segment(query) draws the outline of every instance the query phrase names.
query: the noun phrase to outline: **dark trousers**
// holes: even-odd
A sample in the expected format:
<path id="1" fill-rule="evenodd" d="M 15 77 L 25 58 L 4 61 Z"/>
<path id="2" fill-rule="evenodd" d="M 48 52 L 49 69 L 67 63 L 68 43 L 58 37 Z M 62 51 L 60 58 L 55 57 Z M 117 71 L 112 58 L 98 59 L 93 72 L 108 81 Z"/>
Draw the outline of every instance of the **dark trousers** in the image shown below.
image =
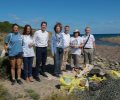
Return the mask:
<path id="1" fill-rule="evenodd" d="M 55 70 L 54 68 L 54 74 L 58 75 L 61 74 L 61 68 L 63 57 L 63 52 L 64 54 L 63 49 L 60 53 L 59 50 L 59 48 L 56 48 L 56 53 L 54 55 L 54 66 Z"/>
<path id="2" fill-rule="evenodd" d="M 23 76 L 26 80 L 27 77 L 31 77 L 32 75 L 32 70 L 33 58 L 35 57 L 23 57 L 23 66 L 24 64 L 23 71 Z"/>
<path id="3" fill-rule="evenodd" d="M 47 47 L 36 47 L 36 65 L 35 72 L 35 76 L 38 76 L 40 71 L 43 72 L 45 71 L 44 68 L 46 64 L 47 54 Z"/>

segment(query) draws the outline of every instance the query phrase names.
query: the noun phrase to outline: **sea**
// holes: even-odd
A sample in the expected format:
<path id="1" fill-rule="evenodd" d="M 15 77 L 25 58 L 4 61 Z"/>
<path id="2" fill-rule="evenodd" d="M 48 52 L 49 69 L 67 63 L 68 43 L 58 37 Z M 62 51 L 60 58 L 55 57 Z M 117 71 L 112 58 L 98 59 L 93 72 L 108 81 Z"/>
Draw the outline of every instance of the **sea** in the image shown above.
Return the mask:
<path id="1" fill-rule="evenodd" d="M 105 41 L 101 41 L 100 38 L 107 38 L 112 37 L 116 37 L 120 36 L 120 32 L 118 35 L 118 33 L 116 34 L 92 34 L 94 35 L 96 39 L 96 43 L 97 45 L 101 45 L 114 46 L 120 46 L 120 44 L 116 43 L 113 43 Z"/>
<path id="2" fill-rule="evenodd" d="M 96 40 L 96 44 L 99 45 L 112 46 L 120 46 L 120 44 L 108 42 L 106 41 L 101 41 L 100 38 L 105 38 L 114 37 L 118 37 L 119 36 L 120 38 L 120 33 L 116 33 L 112 34 L 93 34 Z M 82 33 L 81 36 L 83 35 Z"/>

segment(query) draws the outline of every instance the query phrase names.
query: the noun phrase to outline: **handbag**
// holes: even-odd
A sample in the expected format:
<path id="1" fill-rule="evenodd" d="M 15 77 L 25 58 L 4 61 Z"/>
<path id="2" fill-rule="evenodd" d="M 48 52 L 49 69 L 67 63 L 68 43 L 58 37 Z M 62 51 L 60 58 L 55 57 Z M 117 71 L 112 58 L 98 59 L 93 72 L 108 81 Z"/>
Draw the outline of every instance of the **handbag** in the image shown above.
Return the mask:
<path id="1" fill-rule="evenodd" d="M 58 50 L 59 54 L 63 53 L 63 48 L 58 48 Z"/>
<path id="2" fill-rule="evenodd" d="M 3 49 L 0 57 L 4 57 L 10 55 L 8 54 L 8 50 L 6 51 L 4 46 L 4 49 Z M 8 47 L 11 41 L 12 35 L 12 34 L 12 32 L 9 40 L 8 45 Z"/>

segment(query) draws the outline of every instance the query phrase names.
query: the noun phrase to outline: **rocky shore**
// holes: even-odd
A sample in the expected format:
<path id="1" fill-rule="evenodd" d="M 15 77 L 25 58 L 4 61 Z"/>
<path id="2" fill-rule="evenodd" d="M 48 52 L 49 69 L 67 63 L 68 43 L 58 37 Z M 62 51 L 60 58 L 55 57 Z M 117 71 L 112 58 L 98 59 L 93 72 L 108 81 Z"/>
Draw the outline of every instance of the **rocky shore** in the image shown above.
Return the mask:
<path id="1" fill-rule="evenodd" d="M 116 37 L 112 37 L 108 38 L 100 38 L 99 40 L 105 41 L 108 42 L 120 44 L 120 36 Z"/>
<path id="2" fill-rule="evenodd" d="M 47 74 L 49 77 L 47 78 L 41 77 L 42 81 L 39 83 L 34 80 L 34 82 L 32 83 L 26 83 L 23 79 L 24 84 L 21 86 L 17 85 L 15 86 L 11 86 L 11 84 L 9 80 L 0 81 L 0 83 L 4 85 L 8 90 L 8 92 L 10 92 L 12 96 L 20 97 L 23 98 L 19 100 L 33 100 L 35 99 L 31 99 L 31 97 L 27 94 L 29 93 L 25 91 L 28 90 L 26 91 L 31 90 L 32 90 L 39 95 L 41 100 L 48 100 L 43 98 L 45 98 L 45 97 L 53 94 L 54 93 L 59 93 L 59 88 L 58 90 L 57 85 L 59 85 L 59 79 L 54 77 L 54 76 L 51 75 L 51 71 L 52 72 L 54 67 L 53 64 L 53 58 L 49 57 L 48 56 L 46 70 L 48 71 Z M 98 46 L 97 44 L 97 46 L 94 58 L 94 67 L 96 68 L 100 68 L 103 72 L 107 72 L 106 71 L 111 69 L 114 70 L 120 71 L 120 47 L 116 46 L 115 47 L 113 46 Z M 100 89 L 100 91 L 104 91 L 99 93 L 103 93 L 101 95 L 105 92 L 110 90 L 107 89 L 106 90 L 103 88 L 107 88 L 106 86 Z M 69 71 L 62 73 L 65 75 L 71 75 L 73 74 Z M 113 85 L 116 81 L 115 82 L 111 81 L 111 85 L 110 83 L 109 88 L 110 89 L 110 86 L 113 86 L 112 83 Z M 81 59 L 81 64 L 83 63 L 83 59 Z M 80 99 L 83 100 L 90 100 L 88 99 Z M 80 94 L 84 96 L 85 94 L 86 93 L 82 94 Z M 96 100 L 95 98 L 91 100 Z M 113 90 L 115 90 L 114 88 Z M 51 98 L 50 100 L 52 100 Z M 107 98 L 106 100 L 108 100 Z M 112 98 L 111 100 L 113 100 Z M 116 98 L 115 100 L 117 100 Z M 1 47 L 2 49 L 2 46 Z M 116 88 L 117 90 L 117 87 Z M 119 93 L 119 90 L 118 91 Z"/>
<path id="3" fill-rule="evenodd" d="M 97 55 L 102 57 L 106 59 L 108 61 L 120 62 L 120 46 L 97 46 L 96 52 L 97 50 Z"/>

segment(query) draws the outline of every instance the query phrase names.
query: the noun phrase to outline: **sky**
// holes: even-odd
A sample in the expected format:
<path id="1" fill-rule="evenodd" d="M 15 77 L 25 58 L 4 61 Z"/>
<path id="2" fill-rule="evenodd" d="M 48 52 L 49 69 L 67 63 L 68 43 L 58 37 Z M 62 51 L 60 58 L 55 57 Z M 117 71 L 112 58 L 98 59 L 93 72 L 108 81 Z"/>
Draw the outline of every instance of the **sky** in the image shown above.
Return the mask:
<path id="1" fill-rule="evenodd" d="M 72 33 L 75 29 L 79 29 L 82 34 L 84 34 L 84 30 L 86 26 L 92 27 L 91 28 L 91 30 L 93 34 L 113 33 L 120 33 L 120 0 L 0 0 L 0 21 L 10 21 L 10 22 L 19 24 L 24 26 L 26 24 L 30 24 L 33 28 L 38 29 L 40 28 L 40 25 L 41 21 L 47 21 L 48 25 L 48 26 L 47 30 L 53 32 L 53 28 L 56 22 L 61 22 L 64 28 L 65 25 L 69 25 L 71 30 L 70 33 Z"/>

